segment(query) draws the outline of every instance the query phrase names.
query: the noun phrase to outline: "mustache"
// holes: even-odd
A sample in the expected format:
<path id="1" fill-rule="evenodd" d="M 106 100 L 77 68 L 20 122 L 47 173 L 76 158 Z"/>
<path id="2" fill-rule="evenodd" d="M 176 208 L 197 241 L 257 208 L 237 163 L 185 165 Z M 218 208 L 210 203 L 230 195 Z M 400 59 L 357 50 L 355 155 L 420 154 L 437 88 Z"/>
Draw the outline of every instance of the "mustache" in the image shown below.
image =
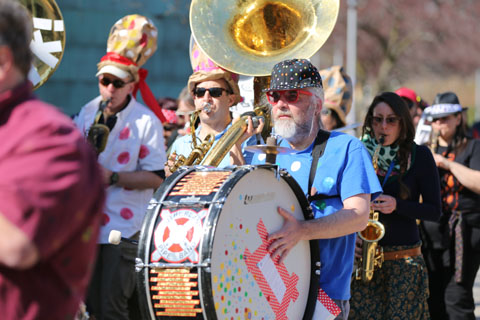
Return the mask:
<path id="1" fill-rule="evenodd" d="M 278 111 L 275 116 L 277 118 L 281 116 L 288 116 L 292 117 L 292 113 L 288 111 Z"/>

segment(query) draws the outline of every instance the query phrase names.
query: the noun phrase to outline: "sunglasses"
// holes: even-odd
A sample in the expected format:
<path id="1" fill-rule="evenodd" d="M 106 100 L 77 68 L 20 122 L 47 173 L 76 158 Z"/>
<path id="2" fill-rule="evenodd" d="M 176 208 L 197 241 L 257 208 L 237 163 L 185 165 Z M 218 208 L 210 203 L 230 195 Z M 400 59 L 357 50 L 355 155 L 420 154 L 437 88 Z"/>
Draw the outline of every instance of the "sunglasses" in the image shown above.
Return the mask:
<path id="1" fill-rule="evenodd" d="M 125 82 L 121 80 L 116 79 L 114 80 L 111 79 L 106 77 L 104 77 L 99 80 L 102 85 L 106 87 L 108 87 L 108 85 L 113 84 L 114 87 L 118 89 L 122 88 L 127 84 L 131 82 Z"/>
<path id="2" fill-rule="evenodd" d="M 327 116 L 327 115 L 331 115 L 332 114 L 332 110 L 328 108 L 324 108 L 321 110 L 321 114 Z"/>
<path id="3" fill-rule="evenodd" d="M 278 103 L 278 100 L 279 102 L 282 96 L 283 96 L 285 100 L 289 103 L 294 103 L 298 101 L 299 95 L 300 93 L 305 95 L 312 96 L 312 93 L 308 91 L 300 90 L 284 90 L 280 91 L 268 91 L 266 94 L 268 102 L 273 105 Z"/>
<path id="4" fill-rule="evenodd" d="M 223 95 L 223 91 L 228 92 L 228 90 L 220 87 L 206 88 L 197 87 L 193 92 L 196 97 L 203 97 L 207 91 L 209 92 L 210 96 L 217 98 Z"/>
<path id="5" fill-rule="evenodd" d="M 379 125 L 383 124 L 384 120 L 385 121 L 387 125 L 396 125 L 399 121 L 400 119 L 397 117 L 389 117 L 385 118 L 381 117 L 375 117 L 374 115 L 373 120 L 374 124 Z"/>

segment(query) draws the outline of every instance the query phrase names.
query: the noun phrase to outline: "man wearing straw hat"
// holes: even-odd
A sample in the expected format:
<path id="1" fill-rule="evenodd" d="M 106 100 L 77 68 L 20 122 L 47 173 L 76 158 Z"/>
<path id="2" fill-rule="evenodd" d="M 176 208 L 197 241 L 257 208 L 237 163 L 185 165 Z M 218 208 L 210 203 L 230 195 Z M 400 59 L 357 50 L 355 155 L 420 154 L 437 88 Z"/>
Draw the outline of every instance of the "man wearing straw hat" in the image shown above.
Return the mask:
<path id="1" fill-rule="evenodd" d="M 150 20 L 140 15 L 128 15 L 116 22 L 112 28 L 108 39 L 107 52 L 98 65 L 99 96 L 86 104 L 75 119 L 77 126 L 87 135 L 93 125 L 106 125 L 109 130 L 107 143 L 98 150 L 98 162 L 103 166 L 103 179 L 107 189 L 107 200 L 102 219 L 102 224 L 99 241 L 99 253 L 87 298 L 87 310 L 98 319 L 129 319 L 128 300 L 134 296 L 135 282 L 134 259 L 136 255 L 136 245 L 124 242 L 117 246 L 108 243 L 109 232 L 113 230 L 119 230 L 123 237 L 134 239 L 138 237 L 146 209 L 155 189 L 162 183 L 165 176 L 163 165 L 166 159 L 162 125 L 161 121 L 165 120 L 157 103 L 145 82 L 146 70 L 139 68 L 156 52 L 157 30 Z M 136 89 L 140 89 L 143 99 L 150 109 L 135 100 Z"/>
<path id="2" fill-rule="evenodd" d="M 194 44 L 192 56 L 193 57 L 194 73 L 189 77 L 188 84 L 188 90 L 192 93 L 196 110 L 202 110 L 199 115 L 200 125 L 196 136 L 200 144 L 208 134 L 212 134 L 215 138 L 214 145 L 227 131 L 231 127 L 232 119 L 230 111 L 230 107 L 242 100 L 238 83 L 238 75 L 219 67 L 211 60 Z M 261 132 L 263 126 L 263 122 L 255 129 L 252 122 L 249 118 L 249 125 L 245 133 L 230 150 L 230 154 L 224 157 L 218 167 L 224 167 L 233 164 L 237 165 L 247 163 L 249 163 L 254 154 L 242 151 L 246 145 L 255 145 L 260 143 L 253 135 Z M 177 155 L 183 155 L 187 158 L 192 150 L 192 135 L 186 135 L 176 140 L 172 146 L 172 152 L 169 158 L 169 165 L 172 165 Z"/>

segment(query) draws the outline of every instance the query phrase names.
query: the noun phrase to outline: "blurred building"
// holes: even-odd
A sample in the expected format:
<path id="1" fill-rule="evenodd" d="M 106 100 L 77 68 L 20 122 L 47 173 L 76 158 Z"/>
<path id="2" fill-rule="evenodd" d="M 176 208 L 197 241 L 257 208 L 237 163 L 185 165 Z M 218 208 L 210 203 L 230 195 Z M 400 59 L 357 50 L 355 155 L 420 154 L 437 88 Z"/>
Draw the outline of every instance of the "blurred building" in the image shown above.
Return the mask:
<path id="1" fill-rule="evenodd" d="M 63 16 L 66 34 L 66 43 L 63 58 L 58 68 L 48 81 L 35 92 L 42 99 L 60 107 L 67 114 L 74 114 L 78 112 L 80 107 L 98 94 L 98 84 L 95 74 L 97 70 L 96 64 L 106 52 L 106 45 L 110 29 L 115 22 L 122 17 L 129 14 L 140 14 L 152 19 L 159 32 L 158 37 L 158 48 L 156 53 L 144 66 L 149 72 L 147 82 L 155 96 L 171 96 L 176 97 L 187 82 L 188 78 L 192 71 L 189 58 L 190 29 L 188 21 L 190 0 L 56 0 Z"/>

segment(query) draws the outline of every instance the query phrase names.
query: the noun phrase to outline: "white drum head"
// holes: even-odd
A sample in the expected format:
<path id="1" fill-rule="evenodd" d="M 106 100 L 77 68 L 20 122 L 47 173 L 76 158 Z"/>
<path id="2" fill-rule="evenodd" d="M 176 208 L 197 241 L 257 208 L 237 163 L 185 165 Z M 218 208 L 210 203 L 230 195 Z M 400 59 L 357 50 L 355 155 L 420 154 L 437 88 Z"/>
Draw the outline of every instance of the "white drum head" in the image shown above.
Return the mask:
<path id="1" fill-rule="evenodd" d="M 272 170 L 258 169 L 249 172 L 237 181 L 228 196 L 215 227 L 211 263 L 211 285 L 215 311 L 218 319 L 256 319 L 260 318 L 269 319 L 283 318 L 294 319 L 305 313 L 310 286 L 311 272 L 310 246 L 308 241 L 299 242 L 291 251 L 284 262 L 279 265 L 274 263 L 266 250 L 267 244 L 265 240 L 266 235 L 281 229 L 284 219 L 276 212 L 279 206 L 293 213 L 296 218 L 304 220 L 303 213 L 296 195 L 284 179 L 277 180 Z"/>

